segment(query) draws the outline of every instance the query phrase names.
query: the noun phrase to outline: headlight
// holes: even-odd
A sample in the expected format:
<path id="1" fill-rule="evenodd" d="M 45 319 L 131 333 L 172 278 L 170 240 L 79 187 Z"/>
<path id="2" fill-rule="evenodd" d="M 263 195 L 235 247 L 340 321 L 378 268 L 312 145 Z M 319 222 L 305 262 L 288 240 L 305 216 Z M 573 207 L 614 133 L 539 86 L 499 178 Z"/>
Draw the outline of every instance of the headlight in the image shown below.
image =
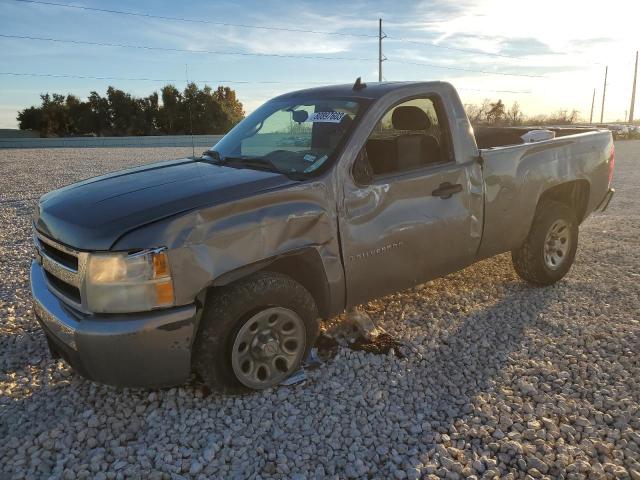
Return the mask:
<path id="1" fill-rule="evenodd" d="M 165 249 L 155 249 L 131 253 L 124 252 L 89 254 L 85 288 L 88 310 L 97 313 L 118 313 L 143 311 L 170 306 L 174 304 L 174 294 L 167 253 Z"/>

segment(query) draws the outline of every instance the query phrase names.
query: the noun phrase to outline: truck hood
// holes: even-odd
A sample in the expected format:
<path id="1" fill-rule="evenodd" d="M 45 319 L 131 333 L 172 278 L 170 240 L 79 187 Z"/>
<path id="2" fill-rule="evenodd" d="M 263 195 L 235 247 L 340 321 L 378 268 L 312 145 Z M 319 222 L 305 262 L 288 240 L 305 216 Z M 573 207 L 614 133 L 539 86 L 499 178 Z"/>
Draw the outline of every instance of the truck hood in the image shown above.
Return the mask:
<path id="1" fill-rule="evenodd" d="M 200 207 L 224 203 L 265 191 L 290 185 L 296 182 L 284 175 L 272 172 L 227 167 L 190 159 L 183 159 L 157 163 L 89 179 L 48 193 L 40 199 L 34 221 L 36 229 L 45 235 L 79 250 L 109 250 L 119 237 L 132 230 L 147 224 Z"/>

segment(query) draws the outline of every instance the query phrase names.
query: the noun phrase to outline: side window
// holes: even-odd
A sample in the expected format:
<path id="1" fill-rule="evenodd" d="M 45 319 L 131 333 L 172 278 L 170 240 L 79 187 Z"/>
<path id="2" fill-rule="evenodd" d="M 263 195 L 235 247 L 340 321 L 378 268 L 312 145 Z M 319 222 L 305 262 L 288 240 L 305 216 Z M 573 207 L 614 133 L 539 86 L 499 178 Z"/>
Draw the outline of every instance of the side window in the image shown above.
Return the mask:
<path id="1" fill-rule="evenodd" d="M 442 163 L 450 161 L 448 132 L 444 126 L 447 119 L 439 118 L 437 102 L 431 98 L 420 98 L 407 101 L 395 106 L 385 113 L 370 135 L 365 146 L 369 162 L 375 175 L 381 175 L 421 168 L 429 165 Z"/>

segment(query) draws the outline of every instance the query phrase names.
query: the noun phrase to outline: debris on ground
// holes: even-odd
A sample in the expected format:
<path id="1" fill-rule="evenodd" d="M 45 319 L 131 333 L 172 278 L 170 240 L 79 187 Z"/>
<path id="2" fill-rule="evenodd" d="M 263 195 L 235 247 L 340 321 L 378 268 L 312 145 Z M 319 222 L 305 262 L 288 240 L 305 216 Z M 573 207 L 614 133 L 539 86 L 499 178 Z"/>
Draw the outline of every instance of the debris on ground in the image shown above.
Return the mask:
<path id="1" fill-rule="evenodd" d="M 382 332 L 375 324 L 368 313 L 362 309 L 357 307 L 350 310 L 346 313 L 346 321 L 355 326 L 360 333 L 361 336 L 369 340 L 372 340 Z"/>
<path id="2" fill-rule="evenodd" d="M 338 351 L 340 346 L 336 340 L 330 336 L 324 333 L 321 333 L 318 338 L 316 342 L 316 348 L 320 359 L 325 362 L 335 357 Z"/>
<path id="3" fill-rule="evenodd" d="M 386 332 L 379 334 L 372 339 L 368 339 L 362 336 L 358 337 L 354 342 L 349 345 L 349 348 L 353 350 L 362 351 L 375 354 L 388 354 L 393 355 L 399 358 L 404 358 L 405 356 L 399 348 L 403 346 L 400 342 L 387 333 Z"/>
<path id="4" fill-rule="evenodd" d="M 306 382 L 307 378 L 306 372 L 305 372 L 304 368 L 300 368 L 299 370 L 288 377 L 279 384 L 282 386 L 291 386 L 300 384 Z"/>

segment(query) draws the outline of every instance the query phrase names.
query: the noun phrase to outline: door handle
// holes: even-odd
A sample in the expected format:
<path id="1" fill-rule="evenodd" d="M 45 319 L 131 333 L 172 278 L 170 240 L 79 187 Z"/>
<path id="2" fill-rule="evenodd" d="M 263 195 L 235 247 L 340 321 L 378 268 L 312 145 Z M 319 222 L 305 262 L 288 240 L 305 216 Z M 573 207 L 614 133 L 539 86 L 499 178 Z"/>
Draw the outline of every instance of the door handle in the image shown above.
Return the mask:
<path id="1" fill-rule="evenodd" d="M 448 182 L 440 184 L 438 188 L 432 192 L 432 195 L 439 197 L 442 199 L 448 199 L 453 195 L 462 191 L 462 184 L 452 184 Z"/>

